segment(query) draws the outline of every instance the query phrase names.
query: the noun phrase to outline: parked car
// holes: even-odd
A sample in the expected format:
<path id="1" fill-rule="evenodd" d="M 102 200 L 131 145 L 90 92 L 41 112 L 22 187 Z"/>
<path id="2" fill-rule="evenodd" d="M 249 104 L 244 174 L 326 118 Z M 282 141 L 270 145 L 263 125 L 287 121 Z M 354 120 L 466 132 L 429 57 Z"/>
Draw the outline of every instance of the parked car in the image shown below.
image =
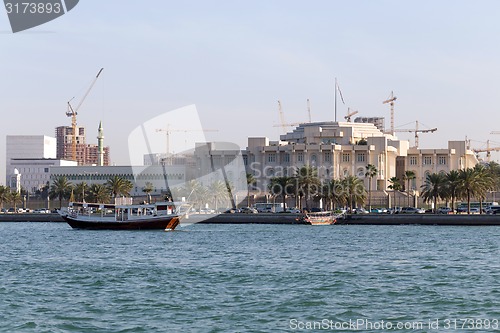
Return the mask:
<path id="1" fill-rule="evenodd" d="M 485 212 L 487 213 L 485 214 L 500 214 L 500 206 L 491 206 L 487 208 L 486 208 Z"/>
<path id="2" fill-rule="evenodd" d="M 400 213 L 413 214 L 417 213 L 418 214 L 423 214 L 425 213 L 425 209 L 414 207 L 403 207 Z"/>
<path id="3" fill-rule="evenodd" d="M 390 214 L 398 214 L 400 213 L 402 208 L 400 207 L 394 207 L 390 208 L 387 212 Z"/>
<path id="4" fill-rule="evenodd" d="M 440 207 L 437 209 L 437 213 L 440 214 L 448 214 L 454 211 L 449 207 Z"/>
<path id="5" fill-rule="evenodd" d="M 46 214 L 50 213 L 50 210 L 46 208 L 39 208 L 37 209 L 36 209 L 32 212 L 37 213 L 42 213 Z"/>
<path id="6" fill-rule="evenodd" d="M 250 207 L 242 207 L 240 210 L 241 213 L 253 214 L 257 214 L 258 213 L 257 209 Z"/>
<path id="7" fill-rule="evenodd" d="M 470 214 L 480 214 L 480 209 L 478 208 L 470 208 Z"/>

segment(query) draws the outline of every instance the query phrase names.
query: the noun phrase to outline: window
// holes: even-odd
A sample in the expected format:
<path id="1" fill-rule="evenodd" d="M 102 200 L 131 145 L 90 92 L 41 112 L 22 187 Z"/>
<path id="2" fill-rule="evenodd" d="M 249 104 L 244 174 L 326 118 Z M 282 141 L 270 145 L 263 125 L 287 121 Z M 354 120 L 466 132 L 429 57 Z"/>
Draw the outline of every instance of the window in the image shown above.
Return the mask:
<path id="1" fill-rule="evenodd" d="M 324 157 L 324 161 L 327 162 L 331 162 L 331 153 L 329 152 L 325 152 Z"/>
<path id="2" fill-rule="evenodd" d="M 311 158 L 311 165 L 314 165 L 312 166 L 316 165 L 317 159 L 316 155 L 312 155 Z"/>
<path id="3" fill-rule="evenodd" d="M 432 164 L 432 157 L 430 156 L 424 156 L 423 164 L 426 165 L 428 165 Z"/>
<path id="4" fill-rule="evenodd" d="M 448 164 L 446 162 L 446 156 L 439 156 L 438 159 L 438 164 L 440 165 L 444 165 Z"/>
<path id="5" fill-rule="evenodd" d="M 412 165 L 417 165 L 417 157 L 415 156 L 410 156 L 409 160 L 409 164 Z"/>
<path id="6" fill-rule="evenodd" d="M 268 162 L 272 163 L 276 162 L 276 155 L 275 153 L 271 153 L 269 154 L 268 155 Z"/>
<path id="7" fill-rule="evenodd" d="M 350 154 L 348 153 L 343 153 L 342 156 L 342 162 L 350 162 Z"/>
<path id="8" fill-rule="evenodd" d="M 291 162 L 290 161 L 290 154 L 286 153 L 285 155 L 284 153 L 283 161 L 287 163 Z"/>
<path id="9" fill-rule="evenodd" d="M 358 153 L 357 156 L 357 162 L 365 162 L 365 153 Z"/>
<path id="10" fill-rule="evenodd" d="M 298 153 L 297 158 L 298 162 L 303 162 L 303 153 Z"/>

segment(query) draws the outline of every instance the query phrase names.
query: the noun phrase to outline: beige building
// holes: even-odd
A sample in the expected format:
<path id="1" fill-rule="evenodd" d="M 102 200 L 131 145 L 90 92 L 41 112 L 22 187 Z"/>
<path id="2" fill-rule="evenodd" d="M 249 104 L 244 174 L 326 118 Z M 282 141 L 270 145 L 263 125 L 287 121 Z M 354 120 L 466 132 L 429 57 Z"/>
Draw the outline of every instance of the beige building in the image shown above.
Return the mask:
<path id="1" fill-rule="evenodd" d="M 406 170 L 411 170 L 415 172 L 417 178 L 413 181 L 412 188 L 418 190 L 425 180 L 427 173 L 442 172 L 474 166 L 478 162 L 473 152 L 467 149 L 465 141 L 449 141 L 448 148 L 440 149 L 425 149 L 409 148 L 409 140 L 400 140 L 394 136 L 383 132 L 372 123 L 332 122 L 318 122 L 301 124 L 292 131 L 280 136 L 280 141 L 272 141 L 264 137 L 248 138 L 248 146 L 244 154 L 244 160 L 248 172 L 254 175 L 257 181 L 255 191 L 264 194 L 272 177 L 285 176 L 293 176 L 298 168 L 308 165 L 318 168 L 318 175 L 323 182 L 352 175 L 364 180 L 367 189 L 369 180 L 365 175 L 367 163 L 375 165 L 378 171 L 378 175 L 372 179 L 371 189 L 384 195 L 390 184 L 389 179 L 396 176 L 401 179 Z"/>

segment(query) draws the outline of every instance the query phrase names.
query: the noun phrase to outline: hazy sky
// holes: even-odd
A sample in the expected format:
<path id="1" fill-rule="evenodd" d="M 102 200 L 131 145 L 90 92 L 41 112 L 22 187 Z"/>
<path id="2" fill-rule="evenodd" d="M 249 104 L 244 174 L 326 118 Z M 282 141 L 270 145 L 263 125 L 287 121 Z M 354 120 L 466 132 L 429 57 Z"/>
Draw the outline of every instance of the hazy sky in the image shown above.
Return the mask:
<path id="1" fill-rule="evenodd" d="M 281 100 L 286 121 L 292 123 L 308 120 L 306 99 L 310 98 L 312 121 L 333 120 L 334 80 L 338 78 L 346 104 L 338 103 L 338 119 L 343 118 L 349 106 L 363 116 L 384 116 L 389 127 L 389 106 L 381 103 L 393 92 L 397 96 L 395 125 L 400 128 L 413 128 L 417 119 L 423 128 L 438 127 L 437 133 L 420 135 L 420 148 L 446 148 L 448 140 L 471 139 L 472 147 L 484 147 L 486 139 L 492 140 L 491 146 L 500 146 L 500 135 L 490 135 L 491 130 L 499 130 L 500 26 L 500 1 L 347 1 L 137 1 L 82 1 L 69 13 L 48 23 L 24 32 L 12 34 L 6 13 L 0 13 L 0 107 L 2 118 L 0 129 L 0 171 L 5 169 L 5 136 L 11 134 L 43 134 L 53 136 L 55 126 L 70 125 L 70 118 L 66 117 L 66 103 L 73 95 L 78 102 L 101 67 L 105 70 L 79 112 L 78 124 L 87 128 L 87 143 L 96 143 L 97 127 L 102 119 L 107 144 L 111 147 L 111 161 L 117 164 L 129 164 L 127 139 L 130 132 L 143 122 L 161 114 L 188 105 L 195 104 L 204 128 L 219 131 L 204 133 L 208 140 L 232 141 L 245 148 L 248 136 L 266 136 L 277 140 L 280 133 L 277 100 Z M 172 124 L 170 128 L 189 129 L 190 124 Z M 399 137 L 413 142 L 413 134 L 400 133 Z"/>

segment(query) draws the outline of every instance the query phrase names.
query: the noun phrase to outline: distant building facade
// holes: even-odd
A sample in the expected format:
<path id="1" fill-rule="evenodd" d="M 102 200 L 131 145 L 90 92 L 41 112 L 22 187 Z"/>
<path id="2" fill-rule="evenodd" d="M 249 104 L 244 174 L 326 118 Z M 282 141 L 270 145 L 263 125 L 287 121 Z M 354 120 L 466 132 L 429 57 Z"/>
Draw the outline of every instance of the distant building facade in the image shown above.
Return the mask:
<path id="1" fill-rule="evenodd" d="M 130 194 L 133 196 L 139 196 L 144 195 L 143 189 L 149 181 L 153 186 L 152 195 L 159 195 L 165 192 L 168 187 L 172 187 L 184 183 L 186 171 L 184 166 L 170 166 L 166 167 L 158 166 L 56 166 L 50 167 L 50 179 L 53 180 L 61 176 L 65 176 L 70 183 L 76 184 L 84 182 L 89 186 L 96 184 L 105 184 L 112 176 L 117 176 L 131 181 L 134 185 Z"/>
<path id="2" fill-rule="evenodd" d="M 11 177 L 15 175 L 16 163 L 11 162 L 15 159 L 52 159 L 56 158 L 56 140 L 55 138 L 43 135 L 6 135 L 6 183 L 8 187 L 11 182 Z M 19 169 L 18 173 L 22 172 Z"/>
<path id="3" fill-rule="evenodd" d="M 450 141 L 446 149 L 425 149 L 409 148 L 409 141 L 401 140 L 394 136 L 385 133 L 371 121 L 361 122 L 322 122 L 301 124 L 291 132 L 281 135 L 279 141 L 272 141 L 264 137 L 248 139 L 248 147 L 243 153 L 247 171 L 253 175 L 257 182 L 256 187 L 261 193 L 266 192 L 271 178 L 281 176 L 293 176 L 300 167 L 308 165 L 317 168 L 319 178 L 324 182 L 333 179 L 338 179 L 348 176 L 355 176 L 363 180 L 366 188 L 368 188 L 370 179 L 365 176 L 367 164 L 372 164 L 377 168 L 378 174 L 372 178 L 371 190 L 385 192 L 390 184 L 389 179 L 394 176 L 402 179 L 405 170 L 411 170 L 415 172 L 416 178 L 411 186 L 418 191 L 425 180 L 427 174 L 435 172 L 447 172 L 451 170 L 472 167 L 479 162 L 473 152 L 467 149 L 465 141 Z"/>
<path id="4" fill-rule="evenodd" d="M 53 158 L 42 159 L 32 158 L 17 158 L 11 160 L 11 164 L 19 174 L 19 186 L 29 193 L 34 193 L 37 191 L 42 189 L 50 180 L 50 168 L 54 166 L 77 166 L 77 163 L 73 161 L 62 160 Z"/>
<path id="5" fill-rule="evenodd" d="M 103 140 L 102 126 L 100 123 L 98 131 L 98 144 L 86 144 L 86 132 L 84 127 L 76 127 L 76 162 L 80 165 L 100 165 L 100 158 L 102 158 L 103 165 L 105 166 L 110 164 L 110 151 L 109 147 L 101 147 Z M 55 128 L 57 149 L 56 159 L 72 160 L 72 153 L 73 131 L 72 126 L 60 126 Z M 102 150 L 102 156 L 101 153 L 101 148 Z"/>

